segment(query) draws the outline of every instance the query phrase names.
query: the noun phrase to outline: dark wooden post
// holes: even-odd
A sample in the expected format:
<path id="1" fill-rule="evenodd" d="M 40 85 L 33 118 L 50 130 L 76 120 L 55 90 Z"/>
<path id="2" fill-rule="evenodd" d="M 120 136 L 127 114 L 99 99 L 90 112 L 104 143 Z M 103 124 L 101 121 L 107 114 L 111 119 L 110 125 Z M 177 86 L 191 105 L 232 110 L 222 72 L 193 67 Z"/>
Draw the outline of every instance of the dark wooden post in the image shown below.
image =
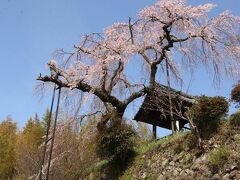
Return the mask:
<path id="1" fill-rule="evenodd" d="M 55 137 L 56 128 L 58 115 L 59 106 L 60 102 L 61 88 L 62 87 L 57 87 L 59 88 L 58 97 L 56 110 L 54 124 L 53 123 L 53 128 L 51 143 L 49 155 L 48 163 L 47 167 L 46 180 L 49 180 L 50 179 L 49 176 L 51 164 L 52 156 L 53 149 Z"/>
<path id="2" fill-rule="evenodd" d="M 153 137 L 152 137 L 154 141 L 157 137 L 157 126 L 153 124 Z"/>
<path id="3" fill-rule="evenodd" d="M 168 91 L 169 105 L 170 117 L 172 130 L 172 134 L 174 134 L 176 129 L 175 126 L 176 128 L 176 122 L 173 117 L 173 112 L 172 103 L 172 99 L 170 89 L 170 82 L 169 67 L 168 61 L 166 58 L 166 69 L 167 77 Z"/>
<path id="4" fill-rule="evenodd" d="M 49 140 L 49 133 L 51 124 L 52 114 L 54 102 L 55 97 L 56 85 L 55 83 L 54 87 L 52 99 L 50 111 L 49 118 L 47 124 L 47 128 L 45 137 L 44 146 L 42 158 L 41 162 L 40 171 L 39 180 L 42 180 L 42 174 L 43 174 L 42 172 L 44 164 L 46 153 L 47 148 L 47 144 Z"/>

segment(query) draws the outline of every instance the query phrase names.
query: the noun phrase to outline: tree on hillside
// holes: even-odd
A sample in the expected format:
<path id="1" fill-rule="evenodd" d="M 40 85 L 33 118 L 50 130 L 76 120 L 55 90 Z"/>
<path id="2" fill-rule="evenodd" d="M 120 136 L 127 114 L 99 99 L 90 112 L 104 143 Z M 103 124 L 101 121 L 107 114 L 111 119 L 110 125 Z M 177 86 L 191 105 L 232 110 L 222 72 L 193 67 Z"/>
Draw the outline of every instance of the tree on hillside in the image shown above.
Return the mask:
<path id="1" fill-rule="evenodd" d="M 42 123 L 38 117 L 38 115 L 36 114 L 34 119 L 30 118 L 27 122 L 23 130 L 23 134 L 26 139 L 27 143 L 32 144 L 32 145 L 37 147 L 38 146 L 43 142 L 43 138 L 45 131 L 44 127 Z"/>
<path id="2" fill-rule="evenodd" d="M 27 122 L 22 132 L 20 132 L 18 137 L 17 152 L 17 157 L 18 167 L 17 165 L 18 171 L 20 176 L 24 176 L 21 178 L 26 178 L 30 176 L 38 171 L 40 166 L 41 152 L 41 146 L 40 146 L 43 142 L 43 137 L 45 133 L 45 128 L 43 124 L 40 120 L 37 114 L 36 114 L 34 118 L 30 118 Z"/>
<path id="3" fill-rule="evenodd" d="M 239 107 L 240 107 L 240 81 L 236 84 L 235 84 L 231 91 L 231 100 L 238 105 L 236 106 Z"/>
<path id="4" fill-rule="evenodd" d="M 198 97 L 197 98 L 197 103 L 195 104 L 190 108 L 189 109 L 187 113 L 189 117 L 189 119 L 191 118 L 194 123 L 197 127 L 202 138 L 206 139 L 210 137 L 215 134 L 218 128 L 218 126 L 221 120 L 226 116 L 229 109 L 229 104 L 227 100 L 223 97 L 219 96 L 211 97 L 204 96 L 200 96 Z"/>
<path id="5" fill-rule="evenodd" d="M 66 119 L 59 123 L 57 128 L 56 135 L 55 147 L 53 151 L 52 163 L 51 167 L 50 178 L 53 179 L 78 179 L 83 176 L 84 171 L 92 164 L 100 160 L 96 157 L 95 148 L 96 141 L 94 137 L 96 133 L 95 129 L 96 129 L 96 120 L 89 120 L 87 124 L 82 125 L 81 132 L 75 130 L 75 126 L 72 124 L 71 119 Z"/>
<path id="6" fill-rule="evenodd" d="M 51 75 L 45 76 L 39 76 L 38 80 L 45 82 L 52 82 L 65 89 L 65 92 L 70 94 L 82 92 L 87 96 L 91 95 L 88 101 L 99 100 L 102 108 L 97 110 L 102 112 L 102 117 L 98 124 L 98 130 L 100 131 L 105 128 L 108 121 L 117 119 L 121 120 L 124 113 L 128 105 L 136 99 L 143 96 L 147 93 L 154 89 L 155 84 L 159 79 L 157 73 L 166 64 L 169 68 L 171 75 L 178 79 L 181 79 L 181 67 L 186 67 L 192 70 L 200 64 L 212 67 L 217 78 L 224 72 L 231 75 L 239 70 L 240 48 L 239 28 L 240 22 L 240 17 L 234 16 L 228 10 L 213 18 L 208 18 L 208 12 L 212 10 L 215 6 L 214 4 L 207 4 L 196 6 L 187 5 L 185 0 L 160 0 L 154 5 L 147 7 L 140 11 L 137 18 L 133 20 L 131 19 L 126 23 L 116 23 L 109 27 L 107 27 L 103 33 L 95 33 L 84 36 L 79 44 L 75 45 L 73 52 L 58 51 L 58 62 L 52 59 L 48 64 L 51 71 Z M 146 73 L 139 72 L 132 78 L 130 77 L 129 68 L 134 72 L 139 69 L 131 64 L 137 60 L 137 65 L 142 65 L 147 70 Z M 181 60 L 175 56 L 182 56 Z"/>
<path id="7" fill-rule="evenodd" d="M 50 117 L 50 110 L 48 109 L 46 109 L 43 119 L 42 123 L 45 129 L 47 129 L 47 125 Z"/>
<path id="8" fill-rule="evenodd" d="M 88 167 L 94 163 L 100 161 L 96 154 L 95 145 L 96 147 L 96 141 L 95 137 L 96 133 L 96 119 L 89 119 L 86 123 L 82 124 L 80 132 L 76 129 L 73 119 L 65 118 L 65 114 L 60 114 L 61 121 L 58 122 L 56 129 L 56 139 L 54 143 L 53 154 L 51 160 L 51 170 L 49 175 L 49 179 L 78 179 L 83 176 Z M 19 157 L 22 157 L 19 162 L 21 166 L 19 165 L 21 172 L 21 179 L 39 179 L 39 166 L 41 162 L 40 160 L 43 153 L 39 150 L 42 150 L 43 144 L 37 149 L 32 149 L 29 153 L 29 149 L 26 145 L 22 147 L 23 149 L 18 153 L 21 153 Z M 43 171 L 42 178 L 46 180 L 47 163 L 44 163 L 42 170 Z M 50 148 L 50 143 L 48 143 L 47 152 L 49 152 Z M 46 154 L 46 159 L 48 159 L 50 155 Z M 48 114 L 46 112 L 44 120 Z"/>
<path id="9" fill-rule="evenodd" d="M 15 149 L 17 137 L 16 130 L 17 130 L 16 123 L 14 123 L 10 117 L 7 117 L 4 121 L 0 123 L 0 179 L 13 179 L 14 176 L 16 172 L 16 151 Z"/>

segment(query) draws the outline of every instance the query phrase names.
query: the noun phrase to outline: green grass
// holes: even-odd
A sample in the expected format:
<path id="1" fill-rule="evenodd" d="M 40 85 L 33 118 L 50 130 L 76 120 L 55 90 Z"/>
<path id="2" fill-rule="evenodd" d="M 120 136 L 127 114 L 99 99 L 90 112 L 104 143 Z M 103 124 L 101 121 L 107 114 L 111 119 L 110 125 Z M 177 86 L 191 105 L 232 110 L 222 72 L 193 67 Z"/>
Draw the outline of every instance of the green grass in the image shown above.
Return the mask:
<path id="1" fill-rule="evenodd" d="M 133 169 L 140 169 L 144 168 L 145 160 L 142 156 L 148 152 L 157 148 L 162 145 L 164 145 L 174 141 L 180 138 L 180 139 L 188 133 L 185 132 L 181 133 L 180 131 L 180 133 L 169 136 L 167 136 L 161 139 L 152 141 L 151 142 L 147 142 L 138 146 L 135 148 L 136 154 L 137 155 L 134 160 L 134 162 L 131 167 L 127 169 L 121 178 L 123 180 L 131 180 L 135 179 L 132 175 L 133 173 L 131 172 L 135 170 Z M 146 177 L 147 180 L 149 178 L 147 177 Z M 149 177 L 151 180 L 152 178 Z"/>
<path id="2" fill-rule="evenodd" d="M 179 134 L 170 135 L 172 136 L 167 136 L 161 139 L 152 141 L 153 142 L 149 142 L 142 144 L 144 145 L 137 146 L 135 150 L 138 156 L 139 155 L 140 155 L 152 150 L 156 148 L 161 145 L 168 143 L 174 140 L 175 139 L 179 138 L 181 136 L 187 134 L 185 133 L 177 133 Z"/>
<path id="3" fill-rule="evenodd" d="M 221 147 L 220 147 L 211 151 L 209 154 L 209 161 L 211 165 L 217 166 L 221 166 L 227 161 L 229 154 L 230 156 L 230 152 L 228 148 L 229 147 L 223 146 Z"/>
<path id="4" fill-rule="evenodd" d="M 89 167 L 82 173 L 80 174 L 89 174 L 93 172 L 93 173 L 96 172 L 94 173 L 99 172 L 100 172 L 100 171 L 104 166 L 108 164 L 108 161 L 107 160 L 104 160 L 100 161 L 94 164 Z"/>
<path id="5" fill-rule="evenodd" d="M 240 134 L 236 134 L 234 137 L 234 139 L 236 142 L 236 143 L 240 145 Z"/>

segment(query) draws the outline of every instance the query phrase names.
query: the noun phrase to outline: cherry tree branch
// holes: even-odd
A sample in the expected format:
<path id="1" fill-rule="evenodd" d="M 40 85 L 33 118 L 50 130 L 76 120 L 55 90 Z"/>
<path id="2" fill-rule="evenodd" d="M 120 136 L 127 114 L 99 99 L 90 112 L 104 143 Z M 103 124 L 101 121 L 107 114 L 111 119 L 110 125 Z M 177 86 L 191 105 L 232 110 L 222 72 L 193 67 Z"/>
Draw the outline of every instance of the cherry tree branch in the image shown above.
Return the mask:
<path id="1" fill-rule="evenodd" d="M 110 80 L 110 83 L 107 89 L 107 92 L 110 94 L 113 88 L 117 83 L 118 79 L 119 80 L 121 72 L 124 70 L 124 66 L 123 62 L 119 61 L 118 66 L 114 72 L 114 73 Z"/>
<path id="2" fill-rule="evenodd" d="M 83 82 L 83 80 L 81 80 L 76 84 L 77 85 L 73 88 L 78 89 L 84 92 L 88 92 L 91 93 L 91 92 L 101 99 L 104 102 L 108 102 L 112 104 L 114 106 L 120 109 L 123 109 L 125 105 L 118 99 L 115 97 L 110 95 L 105 91 L 100 88 L 92 87 L 92 86 L 88 84 Z M 61 80 L 56 77 L 52 76 L 43 76 L 45 77 L 40 76 L 36 79 L 45 82 L 51 82 L 55 83 L 59 86 L 61 87 L 72 88 L 70 85 L 71 81 L 69 78 L 69 77 L 64 71 L 57 67 L 53 65 L 50 65 L 51 69 L 55 72 L 60 76 L 64 77 L 66 81 L 65 82 Z"/>

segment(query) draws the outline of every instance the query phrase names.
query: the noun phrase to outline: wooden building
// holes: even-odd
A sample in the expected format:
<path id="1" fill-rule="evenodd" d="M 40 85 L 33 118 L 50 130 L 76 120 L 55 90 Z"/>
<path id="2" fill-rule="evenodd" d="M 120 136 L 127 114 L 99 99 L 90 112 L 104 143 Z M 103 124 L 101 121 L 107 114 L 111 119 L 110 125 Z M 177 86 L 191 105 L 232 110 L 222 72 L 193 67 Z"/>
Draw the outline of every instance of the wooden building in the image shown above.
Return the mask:
<path id="1" fill-rule="evenodd" d="M 171 100 L 172 108 L 173 119 L 177 129 L 175 130 L 181 130 L 188 122 L 184 114 L 187 110 L 190 107 L 195 103 L 195 99 L 194 97 L 171 88 L 169 92 L 168 87 L 160 84 L 156 84 L 153 92 L 147 94 L 142 105 L 137 113 L 133 119 L 140 122 L 144 122 L 153 125 L 153 133 L 155 133 L 155 138 L 156 136 L 156 126 L 157 126 L 168 129 L 172 129 L 171 121 L 169 97 L 169 93 L 170 91 Z"/>

